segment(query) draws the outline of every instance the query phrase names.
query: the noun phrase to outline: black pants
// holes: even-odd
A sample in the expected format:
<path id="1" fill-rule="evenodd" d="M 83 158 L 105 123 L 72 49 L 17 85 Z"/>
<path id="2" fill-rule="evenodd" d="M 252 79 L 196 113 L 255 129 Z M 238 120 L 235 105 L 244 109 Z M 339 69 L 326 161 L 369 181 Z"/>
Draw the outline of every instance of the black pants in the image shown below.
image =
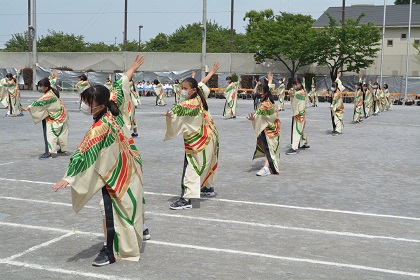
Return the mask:
<path id="1" fill-rule="evenodd" d="M 106 186 L 105 185 L 102 189 L 102 194 L 104 203 L 105 215 L 106 224 L 107 238 L 106 243 L 107 241 L 108 256 L 110 263 L 111 263 L 115 262 L 115 258 L 113 248 L 114 248 L 113 244 L 115 235 L 115 231 L 113 217 L 112 200 L 106 188 Z"/>
<path id="2" fill-rule="evenodd" d="M 47 126 L 46 121 L 46 119 L 43 119 L 42 121 L 43 135 L 44 139 L 45 153 L 47 154 L 49 153 L 48 142 L 47 137 L 46 124 Z"/>
<path id="3" fill-rule="evenodd" d="M 269 163 L 269 167 L 272 174 L 277 174 L 277 172 L 274 166 L 273 161 L 271 157 L 267 141 L 266 136 L 264 131 L 259 135 L 258 139 L 263 143 L 264 151 L 264 152 Z"/>
<path id="4" fill-rule="evenodd" d="M 181 197 L 183 197 L 185 193 L 186 186 L 184 185 L 184 181 L 187 165 L 188 167 L 188 163 L 187 158 L 185 153 L 184 156 L 184 160 L 183 171 L 181 181 Z"/>

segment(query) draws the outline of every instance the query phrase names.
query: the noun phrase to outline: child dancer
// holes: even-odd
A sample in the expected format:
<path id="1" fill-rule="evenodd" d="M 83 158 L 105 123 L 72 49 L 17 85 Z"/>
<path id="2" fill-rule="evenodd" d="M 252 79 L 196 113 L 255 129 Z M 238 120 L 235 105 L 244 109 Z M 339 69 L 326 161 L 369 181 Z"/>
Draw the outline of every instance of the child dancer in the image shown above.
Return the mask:
<path id="1" fill-rule="evenodd" d="M 279 174 L 280 146 L 280 121 L 278 117 L 278 114 L 271 91 L 268 85 L 257 85 L 257 91 L 260 96 L 260 103 L 255 113 L 250 113 L 246 118 L 251 121 L 255 132 L 257 136 L 257 143 L 253 158 L 265 157 L 265 162 L 263 168 L 257 172 L 256 176 L 266 176 L 272 174 Z M 272 74 L 268 76 L 268 83 L 272 84 Z"/>
<path id="2" fill-rule="evenodd" d="M 170 205 L 170 208 L 175 210 L 192 208 L 191 198 L 199 198 L 203 188 L 206 188 L 206 195 L 210 196 L 214 195 L 214 189 L 210 186 L 215 182 L 218 163 L 218 156 L 219 148 L 218 133 L 210 114 L 206 100 L 196 80 L 189 77 L 182 82 L 182 91 L 181 96 L 187 98 L 182 100 L 163 116 L 166 116 L 167 131 L 164 141 L 169 140 L 181 134 L 184 136 L 184 144 L 185 150 L 184 165 L 181 183 L 181 195 L 179 199 Z"/>
<path id="3" fill-rule="evenodd" d="M 85 90 L 81 95 L 82 104 L 80 109 L 85 115 L 93 116 L 94 122 L 76 151 L 71 157 L 69 167 L 64 178 L 53 186 L 54 192 L 71 184 L 73 209 L 78 213 L 84 206 L 97 192 L 101 191 L 103 196 L 105 221 L 104 225 L 105 233 L 105 243 L 99 254 L 91 265 L 102 266 L 115 262 L 116 257 L 127 260 L 138 261 L 140 257 L 140 249 L 142 245 L 143 203 L 142 161 L 132 139 L 127 137 L 123 131 L 126 127 L 120 123 L 118 118 L 119 110 L 115 103 L 111 100 L 109 91 L 104 85 L 96 85 Z"/>

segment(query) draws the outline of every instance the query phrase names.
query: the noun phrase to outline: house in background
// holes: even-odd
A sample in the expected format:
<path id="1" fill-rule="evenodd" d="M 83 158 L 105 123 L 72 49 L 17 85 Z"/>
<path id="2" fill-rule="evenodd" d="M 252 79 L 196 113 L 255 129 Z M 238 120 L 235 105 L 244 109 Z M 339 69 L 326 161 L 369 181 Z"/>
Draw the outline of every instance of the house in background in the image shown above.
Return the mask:
<path id="1" fill-rule="evenodd" d="M 406 60 L 408 35 L 409 13 L 410 5 L 387 5 L 386 8 L 384 46 L 384 55 L 383 74 L 390 76 L 401 76 L 406 74 Z M 413 4 L 412 9 L 410 42 L 410 59 L 408 76 L 416 77 L 420 75 L 420 56 L 417 50 L 412 46 L 415 42 L 420 45 L 420 4 Z M 352 5 L 345 8 L 345 18 L 356 19 L 362 12 L 366 15 L 361 19 L 360 23 L 366 23 L 370 22 L 382 30 L 383 22 L 384 6 L 362 5 Z M 316 20 L 313 26 L 316 28 L 321 28 L 329 24 L 329 19 L 328 14 L 336 20 L 338 25 L 341 25 L 340 21 L 342 17 L 342 7 L 330 7 Z M 365 75 L 378 75 L 380 71 L 381 53 L 380 50 L 373 66 L 360 72 Z"/>

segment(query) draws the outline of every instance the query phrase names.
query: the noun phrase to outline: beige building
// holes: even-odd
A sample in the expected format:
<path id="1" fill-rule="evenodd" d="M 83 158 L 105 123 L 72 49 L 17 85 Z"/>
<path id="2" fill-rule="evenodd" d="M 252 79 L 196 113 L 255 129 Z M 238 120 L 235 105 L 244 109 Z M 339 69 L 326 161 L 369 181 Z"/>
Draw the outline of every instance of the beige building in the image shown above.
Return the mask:
<path id="1" fill-rule="evenodd" d="M 406 61 L 408 37 L 409 11 L 409 5 L 387 5 L 386 8 L 384 50 L 383 48 L 384 55 L 383 74 L 390 76 L 402 76 L 406 74 Z M 412 46 L 415 42 L 420 45 L 420 4 L 412 6 L 411 28 L 410 41 L 410 51 L 409 55 L 410 59 L 408 76 L 419 76 L 420 68 L 420 56 L 417 50 Z M 354 5 L 345 8 L 345 17 L 356 19 L 362 12 L 366 15 L 361 19 L 361 23 L 366 23 L 371 22 L 382 30 L 383 24 L 384 6 L 362 5 Z M 319 28 L 328 25 L 329 19 L 327 13 L 337 20 L 338 24 L 342 17 L 342 7 L 329 7 L 313 25 Z M 380 72 L 381 52 L 379 52 L 374 64 L 369 68 L 362 71 L 362 74 L 369 75 L 378 75 Z"/>

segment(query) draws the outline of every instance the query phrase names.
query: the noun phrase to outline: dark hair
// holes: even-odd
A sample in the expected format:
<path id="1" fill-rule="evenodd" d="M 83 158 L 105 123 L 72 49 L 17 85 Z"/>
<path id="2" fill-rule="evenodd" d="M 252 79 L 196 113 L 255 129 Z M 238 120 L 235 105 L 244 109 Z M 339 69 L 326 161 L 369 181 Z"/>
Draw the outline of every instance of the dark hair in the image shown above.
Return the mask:
<path id="1" fill-rule="evenodd" d="M 337 91 L 338 89 L 338 83 L 337 82 L 333 82 L 332 85 L 333 86 L 334 86 Z"/>
<path id="2" fill-rule="evenodd" d="M 184 79 L 183 82 L 186 82 L 190 84 L 191 88 L 195 88 L 196 90 L 196 94 L 195 94 L 191 97 L 196 97 L 196 95 L 199 95 L 200 98 L 202 103 L 205 110 L 208 111 L 208 106 L 203 94 L 201 91 L 201 90 L 198 85 L 198 83 L 194 78 L 188 77 Z"/>
<path id="3" fill-rule="evenodd" d="M 179 84 L 180 83 L 178 79 L 177 78 L 174 82 L 175 84 Z"/>
<path id="4" fill-rule="evenodd" d="M 267 101 L 265 100 L 270 99 L 271 103 L 274 103 L 274 98 L 271 92 L 267 83 L 264 83 L 257 86 L 257 92 L 262 91 L 263 91 L 264 94 L 266 94 L 263 100 L 261 101 Z"/>
<path id="5" fill-rule="evenodd" d="M 8 78 L 13 79 L 15 83 L 17 82 L 15 77 L 10 73 L 8 73 L 6 74 L 6 78 Z"/>
<path id="6" fill-rule="evenodd" d="M 102 85 L 96 85 L 91 87 L 90 87 L 82 92 L 80 96 L 82 101 L 86 101 L 91 107 L 94 100 L 95 100 L 98 105 L 105 105 L 105 107 L 109 109 L 112 114 L 112 115 L 117 116 L 119 115 L 119 110 L 117 106 L 114 102 L 115 101 L 110 100 L 110 94 L 109 89 Z"/>
<path id="7" fill-rule="evenodd" d="M 232 83 L 233 80 L 231 76 L 228 76 L 226 79 L 226 81 L 231 81 Z"/>
<path id="8" fill-rule="evenodd" d="M 384 83 L 383 87 L 385 88 L 383 89 L 388 89 L 388 84 L 386 83 Z"/>
<path id="9" fill-rule="evenodd" d="M 37 86 L 40 87 L 40 86 L 45 87 L 47 88 L 47 92 L 48 91 L 52 90 L 55 95 L 59 98 L 60 98 L 60 96 L 59 91 L 51 87 L 51 84 L 48 78 L 44 78 L 39 81 L 38 80 Z"/>
<path id="10" fill-rule="evenodd" d="M 301 81 L 298 77 L 295 81 L 293 81 L 292 85 L 298 85 L 299 84 L 300 85 L 299 90 L 302 90 L 303 88 L 303 86 Z"/>
<path id="11" fill-rule="evenodd" d="M 362 86 L 363 85 L 359 82 L 357 82 L 356 85 L 357 86 L 361 88 Z"/>
<path id="12" fill-rule="evenodd" d="M 158 83 L 160 82 L 156 79 L 152 82 L 156 85 L 160 84 Z"/>
<path id="13" fill-rule="evenodd" d="M 86 75 L 84 74 L 80 75 L 79 78 L 83 81 L 87 81 L 88 79 Z"/>

